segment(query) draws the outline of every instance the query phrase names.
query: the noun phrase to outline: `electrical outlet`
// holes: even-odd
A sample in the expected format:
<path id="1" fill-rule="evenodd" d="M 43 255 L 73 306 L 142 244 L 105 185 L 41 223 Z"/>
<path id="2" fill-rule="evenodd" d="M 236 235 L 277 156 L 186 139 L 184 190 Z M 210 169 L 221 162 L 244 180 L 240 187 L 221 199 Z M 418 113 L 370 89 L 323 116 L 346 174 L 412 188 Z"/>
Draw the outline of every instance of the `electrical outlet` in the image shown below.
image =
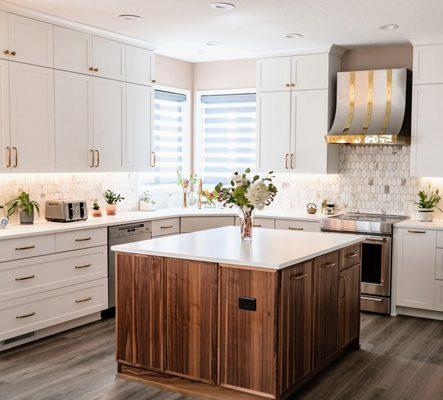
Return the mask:
<path id="1" fill-rule="evenodd" d="M 256 300 L 255 298 L 245 297 L 239 297 L 239 309 L 241 309 L 251 311 L 256 311 Z"/>

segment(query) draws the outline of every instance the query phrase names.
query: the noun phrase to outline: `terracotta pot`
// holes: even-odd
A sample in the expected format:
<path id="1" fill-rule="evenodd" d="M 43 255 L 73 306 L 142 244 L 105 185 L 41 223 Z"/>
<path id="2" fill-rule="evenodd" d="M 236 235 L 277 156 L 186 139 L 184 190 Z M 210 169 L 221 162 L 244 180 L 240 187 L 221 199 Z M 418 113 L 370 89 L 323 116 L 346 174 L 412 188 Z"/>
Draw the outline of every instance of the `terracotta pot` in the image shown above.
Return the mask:
<path id="1" fill-rule="evenodd" d="M 93 210 L 92 212 L 92 216 L 95 217 L 101 217 L 102 215 L 102 214 L 101 210 Z"/>
<path id="2" fill-rule="evenodd" d="M 107 204 L 105 208 L 106 208 L 106 214 L 109 215 L 116 215 L 117 209 L 117 205 L 115 204 Z"/>

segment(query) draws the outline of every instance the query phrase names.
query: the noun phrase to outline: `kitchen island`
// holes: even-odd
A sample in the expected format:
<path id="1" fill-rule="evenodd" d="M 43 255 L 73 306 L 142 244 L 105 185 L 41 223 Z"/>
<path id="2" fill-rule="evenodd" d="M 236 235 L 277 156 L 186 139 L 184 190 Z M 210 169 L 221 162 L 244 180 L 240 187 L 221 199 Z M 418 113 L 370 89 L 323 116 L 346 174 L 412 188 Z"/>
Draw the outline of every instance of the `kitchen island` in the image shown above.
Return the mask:
<path id="1" fill-rule="evenodd" d="M 210 230 L 116 246 L 112 248 L 117 254 L 117 295 L 116 318 L 118 375 L 124 378 L 205 399 L 220 399 L 287 398 L 344 352 L 359 347 L 360 271 L 361 245 L 365 238 L 359 235 L 255 229 L 252 241 L 241 241 L 238 227 L 224 227 Z"/>

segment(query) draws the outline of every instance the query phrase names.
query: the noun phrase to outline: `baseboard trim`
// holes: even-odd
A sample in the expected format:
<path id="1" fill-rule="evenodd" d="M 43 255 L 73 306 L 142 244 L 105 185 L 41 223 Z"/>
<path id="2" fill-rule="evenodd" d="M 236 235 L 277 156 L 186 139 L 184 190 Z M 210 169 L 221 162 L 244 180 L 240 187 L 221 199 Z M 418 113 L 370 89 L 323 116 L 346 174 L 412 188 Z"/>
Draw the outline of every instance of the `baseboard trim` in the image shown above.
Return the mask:
<path id="1" fill-rule="evenodd" d="M 408 307 L 396 306 L 396 310 L 395 314 L 398 315 L 412 316 L 414 317 L 430 319 L 439 320 L 443 320 L 443 312 L 434 311 L 430 310 L 426 310 L 410 308 Z"/>

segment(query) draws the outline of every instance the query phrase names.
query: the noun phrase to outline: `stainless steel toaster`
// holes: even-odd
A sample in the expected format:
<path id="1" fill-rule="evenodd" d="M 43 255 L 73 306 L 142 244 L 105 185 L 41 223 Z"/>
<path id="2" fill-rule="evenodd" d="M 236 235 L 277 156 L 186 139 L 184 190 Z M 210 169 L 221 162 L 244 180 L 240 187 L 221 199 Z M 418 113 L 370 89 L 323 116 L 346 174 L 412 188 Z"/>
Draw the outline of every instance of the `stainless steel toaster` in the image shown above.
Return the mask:
<path id="1" fill-rule="evenodd" d="M 88 217 L 88 211 L 86 201 L 78 200 L 48 200 L 45 204 L 45 216 L 46 220 L 50 221 L 61 222 L 70 222 L 82 220 L 86 220 Z"/>

